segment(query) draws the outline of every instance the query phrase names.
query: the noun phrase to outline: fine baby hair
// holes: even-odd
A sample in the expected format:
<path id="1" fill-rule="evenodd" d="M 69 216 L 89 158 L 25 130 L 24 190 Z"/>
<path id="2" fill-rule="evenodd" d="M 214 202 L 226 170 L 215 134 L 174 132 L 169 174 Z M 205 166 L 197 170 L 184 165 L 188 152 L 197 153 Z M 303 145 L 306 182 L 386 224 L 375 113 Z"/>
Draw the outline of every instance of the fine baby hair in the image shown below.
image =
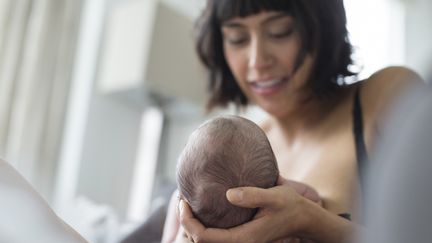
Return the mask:
<path id="1" fill-rule="evenodd" d="M 254 123 L 246 119 L 235 116 L 220 116 L 204 123 L 193 132 L 179 158 L 177 172 L 177 181 L 180 197 L 189 203 L 195 216 L 207 227 L 228 228 L 244 223 L 252 219 L 257 210 L 237 207 L 229 203 L 226 197 L 226 191 L 231 188 L 245 186 L 268 188 L 275 185 L 279 174 L 277 163 L 269 142 L 264 132 Z"/>

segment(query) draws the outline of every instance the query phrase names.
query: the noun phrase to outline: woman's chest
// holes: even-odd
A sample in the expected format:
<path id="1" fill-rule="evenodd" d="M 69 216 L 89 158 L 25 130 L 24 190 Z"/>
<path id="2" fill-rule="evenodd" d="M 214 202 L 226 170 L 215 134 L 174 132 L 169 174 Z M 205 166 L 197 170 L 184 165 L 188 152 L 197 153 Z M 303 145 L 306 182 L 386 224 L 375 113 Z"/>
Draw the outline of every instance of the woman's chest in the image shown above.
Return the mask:
<path id="1" fill-rule="evenodd" d="M 344 133 L 330 137 L 318 144 L 305 144 L 295 149 L 284 149 L 276 147 L 274 150 L 279 166 L 280 171 L 283 177 L 304 183 L 314 188 L 319 194 L 322 199 L 324 207 L 330 211 L 336 213 L 351 213 L 356 219 L 358 206 L 356 202 L 360 201 L 358 195 L 359 191 L 358 168 L 355 153 L 355 148 L 352 135 Z"/>

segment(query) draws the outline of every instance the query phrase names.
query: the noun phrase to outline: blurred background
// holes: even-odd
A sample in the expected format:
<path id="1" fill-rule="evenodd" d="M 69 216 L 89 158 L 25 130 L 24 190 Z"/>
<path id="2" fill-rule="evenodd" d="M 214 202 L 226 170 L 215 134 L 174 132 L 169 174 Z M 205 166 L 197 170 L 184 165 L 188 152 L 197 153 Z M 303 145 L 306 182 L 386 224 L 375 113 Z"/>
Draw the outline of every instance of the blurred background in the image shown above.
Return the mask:
<path id="1" fill-rule="evenodd" d="M 0 0 L 0 157 L 11 163 L 53 207 L 59 215 L 92 242 L 116 242 L 144 222 L 153 212 L 166 205 L 175 186 L 175 169 L 177 157 L 192 130 L 209 117 L 222 113 L 236 113 L 233 107 L 207 114 L 203 111 L 206 98 L 206 75 L 194 52 L 193 31 L 194 22 L 205 4 L 205 0 Z M 432 29 L 432 1 L 426 0 L 345 0 L 350 37 L 355 47 L 355 60 L 362 78 L 387 65 L 406 65 L 426 78 L 432 62 Z M 257 122 L 265 118 L 265 113 L 252 106 L 243 115 Z"/>

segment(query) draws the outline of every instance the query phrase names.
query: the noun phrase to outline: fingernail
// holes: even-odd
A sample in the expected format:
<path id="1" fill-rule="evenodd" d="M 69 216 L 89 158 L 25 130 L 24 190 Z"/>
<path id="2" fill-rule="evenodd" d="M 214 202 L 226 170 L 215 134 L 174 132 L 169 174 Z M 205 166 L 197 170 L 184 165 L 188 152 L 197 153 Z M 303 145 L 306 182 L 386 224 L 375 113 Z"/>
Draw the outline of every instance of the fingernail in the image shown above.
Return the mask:
<path id="1" fill-rule="evenodd" d="M 227 196 L 230 201 L 234 201 L 238 202 L 242 200 L 243 198 L 243 190 L 241 189 L 229 189 L 227 192 Z"/>

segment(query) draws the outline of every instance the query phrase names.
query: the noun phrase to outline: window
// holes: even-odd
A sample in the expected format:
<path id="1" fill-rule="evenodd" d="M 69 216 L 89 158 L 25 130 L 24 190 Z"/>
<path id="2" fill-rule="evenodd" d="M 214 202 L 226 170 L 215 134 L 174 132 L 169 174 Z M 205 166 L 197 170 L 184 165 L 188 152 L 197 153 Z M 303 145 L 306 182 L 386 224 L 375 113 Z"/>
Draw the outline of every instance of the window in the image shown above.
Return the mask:
<path id="1" fill-rule="evenodd" d="M 350 38 L 355 49 L 354 58 L 356 64 L 360 66 L 361 70 L 359 78 L 366 78 L 376 71 L 390 65 L 401 65 L 405 63 L 405 13 L 403 3 L 396 0 L 364 0 L 360 1 L 356 0 L 344 0 L 348 22 L 348 29 L 350 33 Z"/>

